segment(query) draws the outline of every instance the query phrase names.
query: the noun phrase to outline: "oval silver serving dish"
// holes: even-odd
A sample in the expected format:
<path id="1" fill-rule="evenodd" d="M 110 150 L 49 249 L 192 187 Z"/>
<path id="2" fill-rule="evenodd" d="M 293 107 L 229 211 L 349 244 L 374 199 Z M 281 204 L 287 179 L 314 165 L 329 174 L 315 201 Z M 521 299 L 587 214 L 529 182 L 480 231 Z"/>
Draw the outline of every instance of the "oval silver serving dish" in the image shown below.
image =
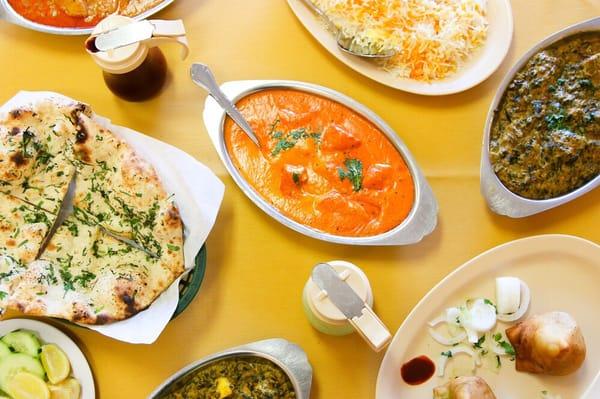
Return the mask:
<path id="1" fill-rule="evenodd" d="M 272 362 L 282 369 L 290 379 L 294 387 L 297 399 L 309 399 L 312 381 L 312 368 L 308 360 L 304 351 L 298 346 L 284 339 L 267 339 L 232 348 L 209 356 L 199 360 L 185 367 L 173 375 L 153 392 L 148 397 L 148 399 L 160 399 L 174 390 L 180 387 L 178 383 L 184 383 L 187 377 L 197 370 L 209 365 L 214 362 L 227 358 L 242 356 L 251 356 L 263 358 Z"/>
<path id="2" fill-rule="evenodd" d="M 8 0 L 0 0 L 0 18 L 17 25 L 30 29 L 46 33 L 60 35 L 69 35 L 73 36 L 78 35 L 90 35 L 94 27 L 80 28 L 76 28 L 60 27 L 42 24 L 34 22 L 24 17 L 15 11 L 9 3 Z M 164 0 L 148 10 L 134 17 L 135 20 L 143 20 L 160 11 L 173 2 L 175 0 Z"/>
<path id="3" fill-rule="evenodd" d="M 489 155 L 489 143 L 492 124 L 505 91 L 517 73 L 534 54 L 560 40 L 578 33 L 596 31 L 600 31 L 600 16 L 568 27 L 547 37 L 525 53 L 507 74 L 501 83 L 489 109 L 484 130 L 480 174 L 481 192 L 493 212 L 515 218 L 526 217 L 559 206 L 591 191 L 600 185 L 600 174 L 584 185 L 564 195 L 550 199 L 540 200 L 527 199 L 512 192 L 504 186 L 493 170 Z"/>
<path id="4" fill-rule="evenodd" d="M 285 216 L 277 209 L 263 198 L 242 176 L 233 164 L 226 148 L 224 132 L 225 113 L 209 95 L 206 100 L 203 116 L 205 125 L 212 141 L 228 171 L 242 191 L 263 211 L 282 224 L 305 235 L 321 240 L 335 243 L 353 245 L 404 245 L 418 242 L 426 235 L 432 232 L 437 222 L 438 205 L 431 189 L 407 147 L 390 126 L 373 112 L 353 99 L 333 90 L 313 84 L 295 81 L 275 80 L 266 81 L 236 81 L 224 83 L 220 88 L 234 103 L 248 95 L 265 89 L 284 88 L 302 91 L 328 98 L 342 104 L 368 119 L 377 126 L 400 153 L 408 166 L 414 182 L 415 198 L 413 206 L 407 218 L 399 225 L 385 233 L 366 237 L 349 237 L 330 234 L 308 227 Z"/>

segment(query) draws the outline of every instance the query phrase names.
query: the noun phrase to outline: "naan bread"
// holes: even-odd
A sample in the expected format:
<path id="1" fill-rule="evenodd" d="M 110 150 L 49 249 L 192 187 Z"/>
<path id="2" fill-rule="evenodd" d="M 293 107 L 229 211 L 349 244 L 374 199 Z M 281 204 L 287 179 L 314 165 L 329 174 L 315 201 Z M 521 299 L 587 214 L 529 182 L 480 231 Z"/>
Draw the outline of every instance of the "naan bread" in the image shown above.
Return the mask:
<path id="1" fill-rule="evenodd" d="M 28 109 L 11 111 L 0 124 L 0 192 L 13 196 L 55 214 L 58 212 L 71 180 L 75 172 L 75 168 L 69 160 L 72 156 L 71 149 L 65 139 L 75 132 L 75 126 L 70 122 L 71 115 L 81 112 L 86 108 L 73 105 L 71 107 L 49 108 L 49 104 L 43 104 L 39 110 L 35 111 Z"/>
<path id="2" fill-rule="evenodd" d="M 52 216 L 13 197 L 0 193 L 0 258 L 6 257 L 10 257 L 20 266 L 24 266 L 35 259 L 38 254 L 41 245 L 49 231 L 53 223 Z M 17 270 L 7 271 L 0 271 L 0 276 L 4 276 L 2 273 L 16 274 Z"/>
<path id="3" fill-rule="evenodd" d="M 167 194 L 152 166 L 138 156 L 126 142 L 95 122 L 90 109 L 82 104 L 51 100 L 30 108 L 10 112 L 0 124 L 0 180 L 5 183 L 0 188 L 0 194 L 7 199 L 0 204 L 0 306 L 17 309 L 27 314 L 57 317 L 85 324 L 103 324 L 128 318 L 149 306 L 184 271 L 182 222 L 172 197 Z M 72 213 L 62 221 L 39 256 L 40 249 L 58 214 L 73 175 L 75 179 Z M 9 167 L 16 153 L 26 160 L 15 168 Z M 131 245 L 118 237 L 133 241 L 146 251 Z M 27 182 L 35 189 L 24 189 L 23 182 Z"/>

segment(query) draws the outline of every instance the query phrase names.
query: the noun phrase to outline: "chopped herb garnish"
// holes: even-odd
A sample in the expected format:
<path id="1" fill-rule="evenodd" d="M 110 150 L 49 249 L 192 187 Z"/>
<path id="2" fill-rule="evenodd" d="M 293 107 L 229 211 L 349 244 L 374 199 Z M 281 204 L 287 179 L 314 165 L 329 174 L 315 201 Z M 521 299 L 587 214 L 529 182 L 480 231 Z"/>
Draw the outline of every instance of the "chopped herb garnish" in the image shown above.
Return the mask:
<path id="1" fill-rule="evenodd" d="M 562 111 L 558 113 L 553 113 L 546 115 L 545 119 L 548 129 L 553 130 L 558 130 L 563 128 L 565 124 L 567 116 Z"/>
<path id="2" fill-rule="evenodd" d="M 271 125 L 271 129 L 269 134 L 271 138 L 277 140 L 271 152 L 271 156 L 276 156 L 283 151 L 293 148 L 300 140 L 311 139 L 318 143 L 320 140 L 321 134 L 316 132 L 310 133 L 307 128 L 300 128 L 294 129 L 286 133 L 282 131 L 277 131 L 275 130 L 279 122 L 279 118 Z"/>
<path id="3" fill-rule="evenodd" d="M 88 284 L 94 279 L 96 278 L 96 275 L 86 270 L 83 270 L 80 274 L 74 277 L 73 280 L 74 283 L 79 283 L 79 285 L 83 288 L 88 288 Z"/>
<path id="4" fill-rule="evenodd" d="M 276 144 L 271 153 L 274 156 L 278 155 L 281 151 L 284 151 L 292 148 L 296 145 L 297 141 L 289 141 L 286 139 L 280 139 Z"/>
<path id="5" fill-rule="evenodd" d="M 77 237 L 79 233 L 77 224 L 70 222 L 65 222 L 65 225 L 68 225 L 67 229 L 71 232 L 72 236 L 73 236 Z"/>
<path id="6" fill-rule="evenodd" d="M 179 251 L 180 247 L 175 245 L 173 245 L 169 243 L 166 244 L 169 250 L 174 251 Z"/>
<path id="7" fill-rule="evenodd" d="M 482 347 L 482 345 L 485 341 L 485 334 L 481 336 L 476 343 L 473 344 L 473 347 L 477 349 L 481 349 Z"/>
<path id="8" fill-rule="evenodd" d="M 504 349 L 505 353 L 511 356 L 515 356 L 516 355 L 515 351 L 513 347 L 510 343 L 505 341 L 498 342 L 500 343 L 498 344 Z"/>
<path id="9" fill-rule="evenodd" d="M 452 351 L 450 350 L 449 350 L 445 352 L 441 352 L 441 355 L 444 356 L 448 357 L 449 358 L 453 357 Z"/>
<path id="10" fill-rule="evenodd" d="M 492 306 L 496 309 L 496 313 L 499 313 L 497 312 L 497 308 L 496 306 L 492 301 L 488 299 L 484 299 L 484 303 Z"/>
<path id="11" fill-rule="evenodd" d="M 360 191 L 362 187 L 363 175 L 363 166 L 361 160 L 350 158 L 345 160 L 344 164 L 346 168 L 346 171 L 342 168 L 338 168 L 338 173 L 340 180 L 345 181 L 343 180 L 348 179 L 352 184 L 354 192 Z"/>
<path id="12" fill-rule="evenodd" d="M 300 174 L 296 172 L 292 172 L 292 179 L 293 181 L 296 186 L 300 186 Z"/>
<path id="13" fill-rule="evenodd" d="M 500 333 L 496 333 L 493 337 L 496 342 L 502 347 L 506 354 L 507 354 L 514 357 L 516 353 L 512 345 L 508 342 L 502 339 L 502 334 Z"/>

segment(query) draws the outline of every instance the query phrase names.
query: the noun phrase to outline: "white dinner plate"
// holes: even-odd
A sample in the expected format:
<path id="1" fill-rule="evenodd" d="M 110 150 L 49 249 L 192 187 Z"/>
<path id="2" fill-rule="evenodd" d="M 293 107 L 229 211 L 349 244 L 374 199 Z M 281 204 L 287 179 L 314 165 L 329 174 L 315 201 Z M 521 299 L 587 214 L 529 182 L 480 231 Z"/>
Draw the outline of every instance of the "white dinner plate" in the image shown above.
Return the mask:
<path id="1" fill-rule="evenodd" d="M 396 89 L 417 94 L 428 95 L 445 95 L 464 91 L 480 83 L 486 79 L 498 68 L 508 52 L 513 37 L 513 21 L 511 5 L 509 0 L 487 0 L 487 13 L 489 24 L 488 35 L 484 46 L 475 53 L 472 58 L 462 65 L 456 73 L 442 80 L 429 83 L 406 78 L 399 78 L 393 73 L 385 71 L 371 62 L 343 52 L 337 46 L 335 38 L 326 28 L 319 18 L 314 15 L 300 0 L 287 0 L 289 5 L 299 20 L 321 45 L 337 58 L 351 68 L 360 73 L 380 83 Z"/>
<path id="2" fill-rule="evenodd" d="M 3 321 L 0 322 L 0 337 L 12 331 L 19 329 L 28 330 L 37 334 L 41 340 L 43 344 L 48 343 L 55 344 L 61 348 L 67 356 L 71 364 L 72 372 L 73 376 L 78 380 L 81 385 L 81 399 L 95 399 L 95 388 L 93 376 L 88 362 L 84 355 L 77 345 L 68 336 L 58 329 L 48 324 L 36 320 L 16 318 Z"/>
<path id="3" fill-rule="evenodd" d="M 441 352 L 449 349 L 433 341 L 427 332 L 427 322 L 440 315 L 444 309 L 464 303 L 465 299 L 474 297 L 495 298 L 495 278 L 501 276 L 513 276 L 521 278 L 529 285 L 531 292 L 531 303 L 528 315 L 560 310 L 570 313 L 580 325 L 587 347 L 587 355 L 582 368 L 568 376 L 556 377 L 530 374 L 516 371 L 513 362 L 504 357 L 499 373 L 495 373 L 488 368 L 478 368 L 476 374 L 485 379 L 499 399 L 542 399 L 541 392 L 545 390 L 566 399 L 578 399 L 586 392 L 600 371 L 600 320 L 597 315 L 600 302 L 600 245 L 577 237 L 562 235 L 542 235 L 510 242 L 487 251 L 464 264 L 445 278 L 428 293 L 412 311 L 397 332 L 384 358 L 379 371 L 376 389 L 376 399 L 416 399 L 431 398 L 433 388 L 446 382 L 452 375 L 461 374 L 461 360 L 469 360 L 465 355 L 450 360 L 446 369 L 446 377 L 434 376 L 424 384 L 415 386 L 408 385 L 401 378 L 400 371 L 402 364 L 419 355 L 426 355 L 435 362 Z M 506 324 L 496 326 L 498 331 Z"/>

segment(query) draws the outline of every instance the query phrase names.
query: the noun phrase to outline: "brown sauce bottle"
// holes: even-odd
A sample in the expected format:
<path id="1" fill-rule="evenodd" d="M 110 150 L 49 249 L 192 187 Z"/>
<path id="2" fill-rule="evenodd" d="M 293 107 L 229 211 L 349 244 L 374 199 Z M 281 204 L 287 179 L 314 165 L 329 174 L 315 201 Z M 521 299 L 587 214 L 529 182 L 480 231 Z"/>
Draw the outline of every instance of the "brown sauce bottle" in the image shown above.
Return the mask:
<path id="1" fill-rule="evenodd" d="M 158 47 L 152 46 L 151 42 L 157 39 L 152 39 L 148 42 L 139 42 L 112 50 L 104 51 L 99 51 L 95 44 L 95 35 L 108 30 L 133 22 L 130 18 L 116 15 L 112 15 L 100 22 L 96 27 L 92 36 L 86 41 L 85 45 L 88 52 L 103 70 L 103 77 L 107 86 L 115 95 L 128 101 L 144 101 L 157 95 L 164 85 L 167 75 L 167 62 L 162 52 Z M 181 41 L 173 37 L 173 40 L 180 42 L 187 49 L 187 43 L 184 37 Z M 165 41 L 165 38 L 157 40 Z"/>
<path id="2" fill-rule="evenodd" d="M 111 91 L 116 95 L 128 101 L 143 101 L 151 98 L 158 94 L 166 81 L 167 71 L 167 66 L 165 57 L 159 48 L 154 47 L 150 49 L 146 58 L 139 67 L 129 72 L 121 74 L 114 74 L 103 70 L 103 76 L 106 84 Z"/>

